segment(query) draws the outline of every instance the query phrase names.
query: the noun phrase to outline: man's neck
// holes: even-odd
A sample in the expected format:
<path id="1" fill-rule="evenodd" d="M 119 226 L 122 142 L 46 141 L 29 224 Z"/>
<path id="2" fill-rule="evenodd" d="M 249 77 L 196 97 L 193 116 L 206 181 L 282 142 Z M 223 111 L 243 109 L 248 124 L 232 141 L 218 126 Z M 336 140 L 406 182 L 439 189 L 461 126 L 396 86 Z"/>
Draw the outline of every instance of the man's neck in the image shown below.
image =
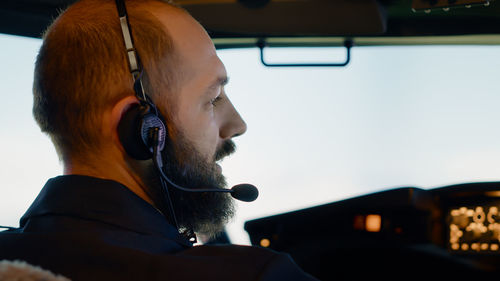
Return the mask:
<path id="1" fill-rule="evenodd" d="M 110 180 L 113 180 L 122 184 L 141 198 L 152 205 L 155 206 L 151 197 L 147 194 L 144 182 L 141 179 L 138 175 L 134 173 L 126 166 L 124 161 L 110 161 L 101 157 L 98 161 L 66 161 L 64 164 L 63 175 L 81 175 Z"/>

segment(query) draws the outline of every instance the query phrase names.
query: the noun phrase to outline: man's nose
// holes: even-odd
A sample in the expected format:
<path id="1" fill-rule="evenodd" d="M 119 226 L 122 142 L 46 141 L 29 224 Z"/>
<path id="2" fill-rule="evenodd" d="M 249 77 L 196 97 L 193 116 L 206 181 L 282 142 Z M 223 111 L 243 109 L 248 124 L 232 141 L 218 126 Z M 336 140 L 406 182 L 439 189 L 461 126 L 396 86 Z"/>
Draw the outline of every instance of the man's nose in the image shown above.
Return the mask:
<path id="1" fill-rule="evenodd" d="M 247 126 L 245 122 L 229 100 L 228 99 L 227 107 L 224 113 L 223 120 L 224 120 L 220 128 L 220 137 L 223 139 L 229 139 L 241 135 L 246 132 Z"/>

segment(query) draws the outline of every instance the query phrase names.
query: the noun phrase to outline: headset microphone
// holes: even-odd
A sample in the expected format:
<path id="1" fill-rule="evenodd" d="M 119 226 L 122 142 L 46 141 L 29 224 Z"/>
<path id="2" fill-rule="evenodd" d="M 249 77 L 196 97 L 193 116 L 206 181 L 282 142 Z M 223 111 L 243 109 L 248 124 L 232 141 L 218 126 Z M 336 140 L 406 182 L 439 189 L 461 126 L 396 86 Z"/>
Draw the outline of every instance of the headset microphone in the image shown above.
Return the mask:
<path id="1" fill-rule="evenodd" d="M 155 166 L 159 172 L 161 177 L 172 186 L 182 191 L 189 192 L 226 192 L 230 193 L 232 197 L 238 200 L 246 202 L 251 202 L 257 199 L 258 195 L 259 195 L 258 190 L 256 187 L 250 184 L 239 184 L 234 186 L 230 189 L 218 188 L 220 189 L 191 189 L 180 186 L 171 181 L 165 174 L 162 169 L 163 163 L 159 147 L 160 147 L 161 143 L 157 140 L 161 137 L 158 134 L 161 129 L 154 127 L 156 128 L 151 128 L 152 132 L 151 136 L 153 141 L 153 161 Z"/>
<path id="2" fill-rule="evenodd" d="M 247 202 L 251 202 L 257 199 L 258 195 L 259 195 L 258 190 L 254 185 L 248 184 L 240 184 L 233 186 L 229 191 L 231 192 L 231 196 L 236 199 L 242 201 Z"/>

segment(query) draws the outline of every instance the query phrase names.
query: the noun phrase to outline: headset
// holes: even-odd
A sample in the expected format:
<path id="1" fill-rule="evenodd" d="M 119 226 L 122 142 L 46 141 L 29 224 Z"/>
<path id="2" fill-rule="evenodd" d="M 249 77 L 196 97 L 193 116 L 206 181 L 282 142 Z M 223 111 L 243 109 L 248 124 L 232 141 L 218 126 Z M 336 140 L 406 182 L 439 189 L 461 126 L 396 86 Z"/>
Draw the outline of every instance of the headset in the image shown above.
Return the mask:
<path id="1" fill-rule="evenodd" d="M 130 25 L 124 0 L 115 0 L 118 13 L 128 61 L 131 74 L 134 81 L 133 87 L 139 104 L 134 105 L 124 113 L 118 125 L 118 131 L 119 139 L 127 154 L 134 159 L 139 160 L 147 160 L 154 157 L 153 162 L 158 170 L 163 176 L 161 153 L 165 147 L 167 135 L 167 128 L 165 125 L 165 120 L 150 97 L 146 93 L 142 82 L 143 68 L 138 54 L 135 48 L 132 35 L 130 31 Z M 179 232 L 179 228 L 168 189 L 163 177 L 160 177 L 162 188 L 161 192 L 164 198 L 164 202 L 167 206 L 167 214 L 164 214 Z M 190 231 L 188 238 L 192 243 L 196 242 L 196 236 Z"/>
<path id="2" fill-rule="evenodd" d="M 158 128 L 158 135 L 159 151 L 161 152 L 164 148 L 167 135 L 167 129 L 165 125 L 164 120 L 153 101 L 145 92 L 142 81 L 143 70 L 139 56 L 134 46 L 124 0 L 116 0 L 122 33 L 127 53 L 128 60 L 131 73 L 134 80 L 134 88 L 139 104 L 135 105 L 124 114 L 118 126 L 119 139 L 128 155 L 137 160 L 144 160 L 151 159 L 153 155 L 153 141 L 151 133 L 154 128 Z"/>

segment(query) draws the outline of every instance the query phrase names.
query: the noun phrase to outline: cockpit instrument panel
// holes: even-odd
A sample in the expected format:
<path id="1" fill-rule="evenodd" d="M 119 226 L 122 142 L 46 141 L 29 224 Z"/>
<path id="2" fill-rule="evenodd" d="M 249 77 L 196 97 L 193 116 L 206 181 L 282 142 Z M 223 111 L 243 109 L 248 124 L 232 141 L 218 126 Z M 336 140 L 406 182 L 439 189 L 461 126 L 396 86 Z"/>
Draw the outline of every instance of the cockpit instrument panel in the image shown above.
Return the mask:
<path id="1" fill-rule="evenodd" d="M 465 252 L 488 253 L 500 253 L 500 219 L 499 215 L 500 199 L 496 204 L 474 205 L 456 207 L 449 210 L 447 215 L 448 229 L 448 249 L 452 252 Z"/>
<path id="2" fill-rule="evenodd" d="M 487 276 L 500 274 L 500 182 L 482 182 L 461 184 L 432 189 L 423 189 L 415 187 L 406 187 L 388 190 L 305 209 L 250 221 L 245 224 L 253 245 L 257 245 L 288 253 L 305 269 L 322 280 L 334 280 L 340 274 L 348 274 L 355 279 L 363 277 L 369 272 L 385 275 L 390 271 L 395 280 L 408 272 L 424 277 L 431 273 L 434 277 L 467 276 Z M 334 275 L 331 270 L 330 264 L 338 264 Z M 366 268 L 362 271 L 358 270 L 361 264 Z"/>

